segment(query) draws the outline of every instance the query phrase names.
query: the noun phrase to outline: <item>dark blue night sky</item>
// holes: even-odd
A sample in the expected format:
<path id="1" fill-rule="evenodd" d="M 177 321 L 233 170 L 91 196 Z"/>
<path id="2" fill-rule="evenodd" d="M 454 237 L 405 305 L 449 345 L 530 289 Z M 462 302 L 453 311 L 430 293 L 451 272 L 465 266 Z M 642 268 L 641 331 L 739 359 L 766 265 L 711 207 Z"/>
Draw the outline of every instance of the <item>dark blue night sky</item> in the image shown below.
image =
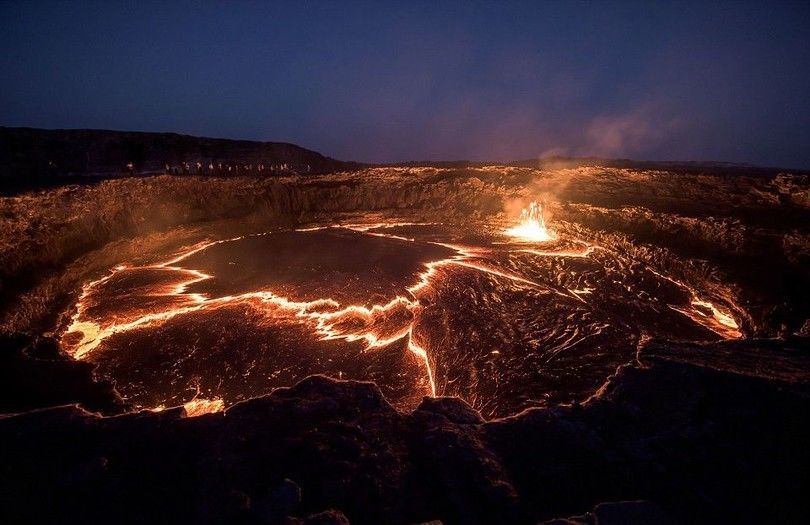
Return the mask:
<path id="1" fill-rule="evenodd" d="M 178 132 L 198 135 L 293 142 L 337 158 L 367 161 L 442 159 L 507 160 L 554 154 L 578 156 L 591 155 L 657 160 L 719 160 L 810 169 L 810 2 L 713 3 L 581 2 L 355 2 L 72 2 L 0 2 L 0 76 L 0 125 L 57 128 L 93 128 Z"/>

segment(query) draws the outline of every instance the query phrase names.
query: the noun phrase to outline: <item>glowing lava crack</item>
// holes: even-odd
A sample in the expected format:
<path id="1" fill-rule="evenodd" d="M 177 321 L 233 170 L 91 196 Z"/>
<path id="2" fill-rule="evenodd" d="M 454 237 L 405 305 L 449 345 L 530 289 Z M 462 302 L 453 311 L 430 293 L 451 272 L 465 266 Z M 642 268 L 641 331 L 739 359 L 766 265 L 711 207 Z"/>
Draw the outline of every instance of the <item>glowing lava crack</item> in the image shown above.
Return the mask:
<path id="1" fill-rule="evenodd" d="M 117 266 L 102 278 L 85 285 L 61 339 L 62 348 L 77 359 L 92 360 L 134 406 L 146 408 L 185 405 L 189 413 L 203 413 L 292 384 L 312 374 L 374 381 L 394 404 L 406 409 L 415 407 L 424 395 L 453 395 L 463 397 L 487 417 L 513 413 L 526 407 L 583 399 L 592 394 L 619 365 L 631 359 L 640 340 L 654 336 L 707 340 L 739 336 L 736 323 L 726 310 L 704 299 L 708 295 L 628 258 L 619 251 L 547 232 L 539 237 L 479 235 L 474 226 L 389 222 L 322 226 L 258 234 L 200 243 L 159 264 Z M 529 229 L 545 228 L 539 207 L 531 208 L 522 218 L 536 223 Z"/>
<path id="2" fill-rule="evenodd" d="M 62 345 L 77 359 L 87 359 L 106 340 L 114 335 L 155 326 L 182 315 L 239 304 L 256 305 L 272 305 L 271 316 L 283 310 L 310 326 L 321 340 L 364 341 L 366 351 L 387 346 L 404 339 L 410 352 L 421 361 L 425 371 L 430 395 L 436 395 L 437 387 L 428 351 L 415 340 L 412 312 L 420 308 L 419 294 L 430 287 L 440 266 L 457 265 L 510 280 L 518 284 L 540 286 L 531 281 L 475 261 L 480 249 L 443 243 L 429 243 L 452 252 L 449 257 L 426 262 L 415 283 L 406 287 L 406 295 L 398 295 L 385 304 L 360 305 L 356 304 L 344 305 L 334 298 L 326 297 L 304 301 L 292 299 L 269 289 L 216 297 L 188 290 L 191 286 L 213 279 L 213 275 L 180 265 L 192 256 L 218 245 L 248 238 L 243 236 L 228 239 L 201 243 L 162 263 L 144 266 L 119 265 L 108 275 L 84 286 L 70 324 L 62 338 Z M 162 306 L 146 312 L 136 305 L 107 317 L 93 315 L 94 291 L 118 278 L 142 271 L 169 272 L 171 276 L 168 283 L 155 286 L 147 295 L 161 299 Z M 340 228 L 366 235 L 406 242 L 416 242 L 411 238 L 373 231 L 380 229 L 412 225 L 412 223 L 385 223 L 366 225 L 327 226 L 295 230 L 300 233 Z M 401 308 L 411 313 L 406 323 L 392 318 Z M 251 237 L 270 235 L 266 233 Z"/>

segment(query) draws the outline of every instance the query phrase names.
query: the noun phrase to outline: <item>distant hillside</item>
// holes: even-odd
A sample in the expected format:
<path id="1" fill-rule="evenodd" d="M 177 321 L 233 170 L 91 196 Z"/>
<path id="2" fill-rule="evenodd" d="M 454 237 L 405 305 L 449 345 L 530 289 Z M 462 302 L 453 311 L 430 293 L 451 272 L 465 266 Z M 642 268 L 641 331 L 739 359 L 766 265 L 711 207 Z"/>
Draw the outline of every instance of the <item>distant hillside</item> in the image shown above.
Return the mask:
<path id="1" fill-rule="evenodd" d="M 321 173 L 358 168 L 360 164 L 339 161 L 289 143 L 283 143 L 204 138 L 170 133 L 125 132 L 101 130 L 50 130 L 0 127 L 0 184 L 5 189 L 37 187 L 55 184 L 79 177 L 94 176 L 108 177 L 117 175 L 163 173 L 168 165 L 173 173 L 234 174 L 237 170 L 259 172 L 271 175 L 284 171 L 303 173 Z"/>

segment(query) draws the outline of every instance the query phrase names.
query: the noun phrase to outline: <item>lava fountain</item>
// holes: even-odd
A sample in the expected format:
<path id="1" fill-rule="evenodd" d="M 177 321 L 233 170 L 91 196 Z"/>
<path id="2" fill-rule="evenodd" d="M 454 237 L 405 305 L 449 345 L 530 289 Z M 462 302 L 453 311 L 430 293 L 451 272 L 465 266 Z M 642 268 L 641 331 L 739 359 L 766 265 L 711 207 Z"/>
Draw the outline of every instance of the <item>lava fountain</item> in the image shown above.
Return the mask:
<path id="1" fill-rule="evenodd" d="M 544 219 L 542 205 L 536 201 L 530 203 L 529 207 L 522 210 L 519 224 L 504 231 L 507 235 L 518 238 L 525 241 L 536 242 L 544 242 L 556 240 L 557 236 L 555 232 L 547 227 Z"/>

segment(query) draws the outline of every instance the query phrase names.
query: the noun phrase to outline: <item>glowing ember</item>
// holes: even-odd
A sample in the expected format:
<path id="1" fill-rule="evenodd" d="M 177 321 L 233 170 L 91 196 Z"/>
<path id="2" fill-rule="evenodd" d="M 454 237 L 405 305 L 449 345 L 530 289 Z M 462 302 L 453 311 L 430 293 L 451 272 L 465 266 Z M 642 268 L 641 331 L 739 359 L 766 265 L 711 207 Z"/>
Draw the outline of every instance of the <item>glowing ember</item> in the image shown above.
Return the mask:
<path id="1" fill-rule="evenodd" d="M 218 398 L 214 399 L 194 398 L 183 405 L 187 417 L 194 417 L 210 413 L 218 412 L 224 410 L 224 404 L 223 400 Z"/>
<path id="2" fill-rule="evenodd" d="M 524 240 L 534 242 L 543 242 L 555 240 L 557 237 L 555 233 L 547 228 L 543 215 L 542 205 L 534 200 L 529 206 L 521 212 L 520 223 L 512 228 L 505 230 L 505 234 Z"/>

